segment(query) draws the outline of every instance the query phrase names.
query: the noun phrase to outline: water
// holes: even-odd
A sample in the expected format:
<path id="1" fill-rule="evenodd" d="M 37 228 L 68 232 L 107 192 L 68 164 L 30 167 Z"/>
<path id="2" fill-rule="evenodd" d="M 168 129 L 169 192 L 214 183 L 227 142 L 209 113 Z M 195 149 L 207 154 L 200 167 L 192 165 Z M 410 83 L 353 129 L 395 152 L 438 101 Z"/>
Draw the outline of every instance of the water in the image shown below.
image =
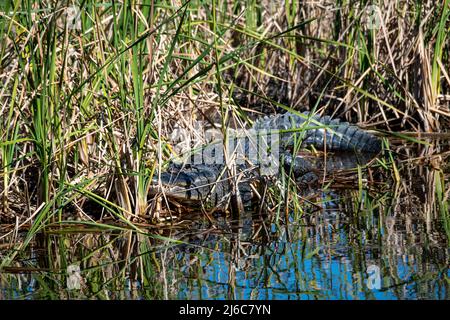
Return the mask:
<path id="1" fill-rule="evenodd" d="M 149 235 L 137 234 L 131 231 L 112 231 L 86 230 L 87 226 L 67 225 L 61 229 L 55 226 L 38 237 L 27 250 L 18 254 L 11 265 L 0 274 L 0 299 L 260 299 L 449 299 L 450 282 L 448 237 L 450 224 L 442 212 L 443 204 L 436 189 L 440 177 L 448 184 L 447 171 L 408 161 L 398 161 L 397 167 L 402 179 L 399 183 L 392 183 L 391 171 L 386 171 L 377 179 L 380 183 L 358 186 L 344 179 L 330 187 L 302 191 L 300 196 L 301 206 L 291 206 L 285 213 L 283 205 L 273 208 L 271 213 L 266 210 L 242 213 L 239 218 L 212 215 L 213 226 L 201 212 L 187 215 L 173 224 L 146 229 Z M 4 249 L 0 251 L 0 258 L 5 259 L 8 251 Z"/>
<path id="2" fill-rule="evenodd" d="M 41 249 L 33 249 L 29 258 L 17 264 L 22 267 L 51 268 L 51 272 L 2 273 L 1 298 L 6 299 L 80 298 L 175 299 L 448 299 L 450 273 L 448 268 L 449 254 L 445 239 L 430 237 L 424 220 L 386 219 L 383 223 L 377 213 L 355 217 L 338 210 L 322 210 L 313 215 L 291 223 L 287 226 L 266 225 L 267 231 L 257 214 L 250 214 L 234 224 L 222 221 L 222 229 L 209 229 L 194 222 L 195 232 L 188 233 L 182 229 L 168 232 L 167 236 L 178 237 L 185 244 L 169 244 L 143 236 L 131 236 L 132 246 L 141 252 L 132 252 L 128 261 L 123 250 L 126 244 L 127 233 L 103 234 L 48 235 L 45 246 L 51 250 L 50 256 Z M 79 290 L 67 290 L 66 265 L 78 264 L 80 260 L 80 275 L 83 283 Z M 438 229 L 441 224 L 440 220 L 431 220 L 432 231 Z M 161 246 L 147 251 L 147 246 Z"/>

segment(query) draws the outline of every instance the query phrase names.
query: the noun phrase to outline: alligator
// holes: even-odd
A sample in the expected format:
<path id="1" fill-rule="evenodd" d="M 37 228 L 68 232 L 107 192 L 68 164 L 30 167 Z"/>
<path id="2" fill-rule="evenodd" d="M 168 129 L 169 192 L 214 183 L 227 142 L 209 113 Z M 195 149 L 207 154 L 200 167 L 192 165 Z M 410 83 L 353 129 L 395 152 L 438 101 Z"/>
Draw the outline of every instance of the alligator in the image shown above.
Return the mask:
<path id="1" fill-rule="evenodd" d="M 306 112 L 302 113 L 287 112 L 257 119 L 252 127 L 252 132 L 263 133 L 267 139 L 265 147 L 276 138 L 278 152 L 276 158 L 272 157 L 275 152 L 266 151 L 267 161 L 258 161 L 259 157 L 248 157 L 253 143 L 262 141 L 248 135 L 241 137 L 234 137 L 233 148 L 225 146 L 223 142 L 215 141 L 213 150 L 210 145 L 203 146 L 200 150 L 190 155 L 189 160 L 181 164 L 172 162 L 166 171 L 154 175 L 150 189 L 150 195 L 164 194 L 168 199 L 188 205 L 199 204 L 204 207 L 222 209 L 227 207 L 231 195 L 237 196 L 238 202 L 245 206 L 249 205 L 258 195 L 258 190 L 255 186 L 261 179 L 263 169 L 266 168 L 264 175 L 277 176 L 277 171 L 267 171 L 267 167 L 276 163 L 275 169 L 291 172 L 298 182 L 307 182 L 314 179 L 318 171 L 334 172 L 338 170 L 352 169 L 360 165 L 364 165 L 378 153 L 382 150 L 381 139 L 356 126 L 328 116 L 321 116 Z M 325 157 L 318 157 L 306 152 L 299 154 L 299 150 L 305 150 L 308 146 L 324 152 Z M 202 156 L 205 152 L 211 154 L 211 149 L 213 157 L 219 154 L 224 161 L 212 162 L 210 157 Z M 226 149 L 230 155 L 235 155 L 234 163 L 224 156 Z M 230 153 L 229 149 L 233 149 L 234 153 Z M 240 149 L 236 147 L 241 143 Z M 241 161 L 235 161 L 240 157 Z"/>

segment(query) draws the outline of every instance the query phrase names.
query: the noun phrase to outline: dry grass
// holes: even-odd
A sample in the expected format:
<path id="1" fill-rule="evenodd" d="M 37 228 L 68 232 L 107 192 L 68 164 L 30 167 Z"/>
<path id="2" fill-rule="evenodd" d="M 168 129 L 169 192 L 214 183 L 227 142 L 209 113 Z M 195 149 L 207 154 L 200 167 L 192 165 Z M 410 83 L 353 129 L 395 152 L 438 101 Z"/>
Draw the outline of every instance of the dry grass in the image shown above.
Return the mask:
<path id="1" fill-rule="evenodd" d="M 192 129 L 194 120 L 205 119 L 227 127 L 256 117 L 259 113 L 280 112 L 283 104 L 301 111 L 312 109 L 357 123 L 364 127 L 392 132 L 441 132 L 448 131 L 450 115 L 449 40 L 449 1 L 445 0 L 438 5 L 433 1 L 380 1 L 379 26 L 371 30 L 364 2 L 330 1 L 291 3 L 264 1 L 259 5 L 254 2 L 204 1 L 191 1 L 182 5 L 177 1 L 154 2 L 150 0 L 138 5 L 120 2 L 107 3 L 83 2 L 80 20 L 75 20 L 75 30 L 67 19 L 67 4 L 63 1 L 36 1 L 32 2 L 8 1 L 0 13 L 0 162 L 0 209 L 2 221 L 16 221 L 18 225 L 32 222 L 36 232 L 43 225 L 64 219 L 66 214 L 76 214 L 81 221 L 109 214 L 125 223 L 147 221 L 157 215 L 156 204 L 146 196 L 151 177 L 171 154 L 170 135 L 176 126 Z M 440 152 L 440 146 L 432 148 L 418 144 L 419 156 L 426 158 Z M 443 179 L 442 201 L 448 203 L 448 179 Z M 430 190 L 434 195 L 436 186 L 433 182 Z M 438 173 L 444 175 L 442 168 L 436 168 Z"/>

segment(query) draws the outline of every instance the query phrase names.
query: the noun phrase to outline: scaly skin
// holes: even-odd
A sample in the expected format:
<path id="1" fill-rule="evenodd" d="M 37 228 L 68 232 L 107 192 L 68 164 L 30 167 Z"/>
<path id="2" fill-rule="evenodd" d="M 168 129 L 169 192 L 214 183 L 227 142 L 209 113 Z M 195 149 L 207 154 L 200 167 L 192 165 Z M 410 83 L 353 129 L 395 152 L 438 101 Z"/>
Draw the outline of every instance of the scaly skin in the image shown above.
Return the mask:
<path id="1" fill-rule="evenodd" d="M 284 167 L 287 171 L 291 170 L 298 179 L 315 171 L 321 171 L 325 170 L 330 173 L 339 170 L 355 168 L 358 164 L 363 166 L 381 150 L 381 142 L 378 138 L 355 126 L 337 119 L 333 120 L 329 117 L 309 116 L 308 112 L 301 115 L 290 113 L 286 113 L 269 117 L 265 117 L 256 121 L 252 129 L 258 132 L 265 130 L 280 131 L 280 154 Z M 249 163 L 236 165 L 236 177 L 229 178 L 229 172 L 223 164 L 191 164 L 181 165 L 171 164 L 168 171 L 161 173 L 161 181 L 156 174 L 150 190 L 150 194 L 164 193 L 167 197 L 186 204 L 200 203 L 207 207 L 221 207 L 228 203 L 229 196 L 232 189 L 231 183 L 239 182 L 237 188 L 239 192 L 240 200 L 244 204 L 250 203 L 254 195 L 251 185 L 259 180 L 259 165 L 251 162 Z M 342 153 L 341 155 L 330 155 L 325 162 L 322 158 L 315 157 L 293 156 L 290 151 L 294 146 L 296 141 L 301 141 L 300 147 L 311 145 L 318 149 Z M 242 151 L 245 157 L 249 152 L 251 140 L 244 137 Z M 218 146 L 223 148 L 223 144 L 219 144 Z"/>
<path id="2" fill-rule="evenodd" d="M 381 149 L 381 142 L 378 138 L 363 130 L 347 122 L 343 122 L 338 119 L 332 119 L 328 116 L 321 117 L 316 115 L 311 116 L 306 112 L 300 115 L 287 112 L 283 114 L 263 118 L 257 121 L 253 127 L 255 130 L 270 129 L 288 130 L 297 129 L 301 130 L 302 125 L 308 129 L 295 132 L 288 132 L 282 135 L 285 149 L 293 144 L 294 136 L 303 137 L 302 142 L 302 146 L 312 145 L 317 149 L 323 149 L 325 146 L 327 151 L 351 151 L 373 153 L 378 153 Z"/>

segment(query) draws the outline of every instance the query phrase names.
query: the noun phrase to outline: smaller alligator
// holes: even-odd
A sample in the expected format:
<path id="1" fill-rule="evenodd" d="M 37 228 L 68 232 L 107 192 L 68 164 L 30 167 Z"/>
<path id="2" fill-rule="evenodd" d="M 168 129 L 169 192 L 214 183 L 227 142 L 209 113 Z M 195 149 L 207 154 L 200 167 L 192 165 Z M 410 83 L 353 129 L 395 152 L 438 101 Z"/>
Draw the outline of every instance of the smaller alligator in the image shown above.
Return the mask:
<path id="1" fill-rule="evenodd" d="M 281 168 L 292 173 L 300 181 L 308 180 L 314 172 L 321 171 L 334 172 L 338 170 L 351 169 L 366 163 L 381 151 L 381 142 L 379 138 L 351 124 L 325 116 L 312 115 L 306 112 L 301 114 L 288 112 L 283 114 L 263 117 L 255 122 L 252 128 L 255 132 L 268 132 L 275 133 L 279 139 L 279 157 L 282 164 Z M 211 163 L 201 157 L 196 157 L 202 161 L 191 164 L 179 164 L 171 163 L 167 171 L 154 176 L 150 190 L 150 194 L 154 195 L 162 193 L 168 198 L 188 205 L 200 204 L 208 208 L 225 208 L 228 203 L 233 190 L 240 202 L 246 206 L 254 199 L 258 192 L 254 184 L 260 180 L 262 165 L 248 157 L 253 139 L 245 137 L 240 139 L 242 147 L 236 151 L 238 157 L 243 157 L 247 160 L 235 166 L 227 166 L 222 163 Z M 312 146 L 319 150 L 332 151 L 326 158 L 298 155 L 293 150 L 303 149 L 308 146 Z M 212 146 L 208 145 L 203 147 L 199 152 L 203 152 Z M 214 146 L 223 149 L 223 142 Z M 199 156 L 198 152 L 191 157 Z"/>

